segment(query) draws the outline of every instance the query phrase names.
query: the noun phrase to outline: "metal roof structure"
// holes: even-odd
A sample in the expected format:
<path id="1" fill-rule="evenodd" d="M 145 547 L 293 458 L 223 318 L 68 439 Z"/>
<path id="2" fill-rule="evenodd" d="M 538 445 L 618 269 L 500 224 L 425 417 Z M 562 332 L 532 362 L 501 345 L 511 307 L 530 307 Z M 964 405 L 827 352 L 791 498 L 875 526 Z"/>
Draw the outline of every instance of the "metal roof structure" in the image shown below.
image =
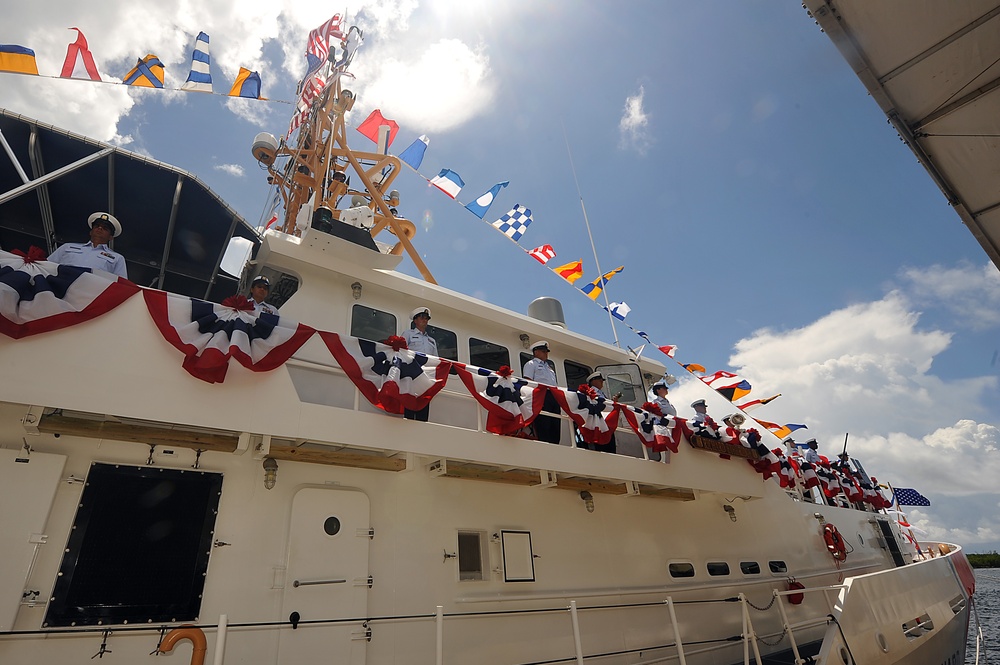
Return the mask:
<path id="1" fill-rule="evenodd" d="M 933 0 L 805 0 L 803 5 L 842 54 L 908 147 L 912 150 L 995 265 L 1000 269 L 1000 4 L 995 0 L 964 0 L 952 2 Z"/>
<path id="2" fill-rule="evenodd" d="M 220 264 L 232 237 L 246 238 L 257 248 L 261 242 L 255 230 L 232 208 L 193 174 L 156 160 L 0 109 L 0 145 L 7 155 L 0 154 L 0 248 L 26 251 L 34 244 L 50 253 L 61 243 L 87 241 L 87 216 L 96 211 L 108 211 L 121 220 L 124 232 L 114 240 L 114 249 L 125 256 L 130 280 L 138 284 L 217 302 L 238 291 L 238 280 L 220 270 Z"/>

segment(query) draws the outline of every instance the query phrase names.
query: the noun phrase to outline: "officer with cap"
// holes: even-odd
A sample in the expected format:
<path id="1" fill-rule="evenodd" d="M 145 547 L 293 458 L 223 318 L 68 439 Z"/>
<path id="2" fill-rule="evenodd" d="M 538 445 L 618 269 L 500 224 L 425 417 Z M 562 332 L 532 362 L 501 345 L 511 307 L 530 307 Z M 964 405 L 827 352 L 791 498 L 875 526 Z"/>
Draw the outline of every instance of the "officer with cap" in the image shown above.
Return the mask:
<path id="1" fill-rule="evenodd" d="M 599 398 L 608 399 L 603 390 L 605 379 L 603 373 L 599 371 L 595 371 L 587 377 L 588 385 L 594 388 Z M 616 442 L 614 433 L 612 433 L 608 444 L 593 444 L 593 450 L 603 452 L 616 453 Z"/>
<path id="2" fill-rule="evenodd" d="M 688 421 L 695 434 L 706 436 L 713 438 L 718 438 L 719 425 L 707 414 L 707 405 L 704 399 L 699 399 L 691 403 L 691 407 L 696 411 L 695 415 Z"/>
<path id="3" fill-rule="evenodd" d="M 808 447 L 803 456 L 806 461 L 812 464 L 819 464 L 821 461 L 820 456 L 817 451 L 818 449 L 818 443 L 815 438 L 811 438 L 805 442 Z"/>
<path id="4" fill-rule="evenodd" d="M 438 356 L 438 349 L 436 340 L 427 331 L 428 322 L 432 318 L 428 307 L 422 306 L 411 311 L 411 327 L 404 331 L 402 336 L 406 341 L 409 350 L 428 355 Z M 412 411 L 404 408 L 404 418 L 426 422 L 429 416 L 429 405 L 418 411 Z"/>
<path id="5" fill-rule="evenodd" d="M 676 408 L 671 404 L 667 398 L 669 387 L 665 379 L 660 379 L 653 384 L 652 389 L 654 396 L 652 400 L 660 409 L 661 414 L 665 417 L 668 416 L 676 417 L 677 413 Z"/>
<path id="6" fill-rule="evenodd" d="M 88 217 L 88 224 L 90 228 L 90 242 L 80 243 L 64 243 L 48 257 L 49 261 L 61 264 L 106 271 L 127 279 L 127 271 L 124 257 L 110 249 L 108 245 L 112 238 L 120 236 L 122 229 L 120 222 L 108 212 L 95 212 Z"/>
<path id="7" fill-rule="evenodd" d="M 557 380 L 554 369 L 549 363 L 548 359 L 549 349 L 547 341 L 538 341 L 530 347 L 534 357 L 524 365 L 522 374 L 524 378 L 544 385 L 557 386 Z M 533 422 L 536 435 L 539 440 L 551 443 L 560 444 L 561 424 L 560 419 L 539 414 Z M 550 391 L 546 391 L 542 411 L 559 414 L 559 405 Z"/>
<path id="8" fill-rule="evenodd" d="M 251 297 L 250 299 L 253 305 L 256 314 L 266 313 L 267 314 L 278 315 L 277 309 L 264 301 L 269 294 L 270 286 L 269 278 L 259 274 L 252 282 L 250 291 Z"/>

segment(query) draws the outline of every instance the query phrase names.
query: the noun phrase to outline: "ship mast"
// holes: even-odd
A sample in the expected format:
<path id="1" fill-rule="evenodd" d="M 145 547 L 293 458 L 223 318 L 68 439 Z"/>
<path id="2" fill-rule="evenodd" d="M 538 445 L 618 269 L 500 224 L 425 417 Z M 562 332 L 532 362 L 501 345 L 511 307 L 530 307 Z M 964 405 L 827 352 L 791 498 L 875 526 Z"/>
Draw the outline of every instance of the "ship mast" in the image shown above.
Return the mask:
<path id="1" fill-rule="evenodd" d="M 392 206 L 398 205 L 398 193 L 389 188 L 400 171 L 400 160 L 395 156 L 378 152 L 364 152 L 351 149 L 347 143 L 345 114 L 351 110 L 355 101 L 355 94 L 341 86 L 339 71 L 314 102 L 307 118 L 302 124 L 294 148 L 283 141 L 278 146 L 268 166 L 269 179 L 278 187 L 284 203 L 285 220 L 278 230 L 288 234 L 301 235 L 304 229 L 296 222 L 303 207 L 313 203 L 312 230 L 326 230 L 330 224 L 346 223 L 343 216 L 347 210 L 337 209 L 337 202 L 350 195 L 350 209 L 355 212 L 366 207 L 372 211 L 372 226 L 363 226 L 374 238 L 384 230 L 395 236 L 396 242 L 387 253 L 398 256 L 405 250 L 427 282 L 437 283 L 412 243 L 416 228 L 412 221 L 392 214 Z M 349 188 L 350 174 L 360 180 L 361 188 Z"/>

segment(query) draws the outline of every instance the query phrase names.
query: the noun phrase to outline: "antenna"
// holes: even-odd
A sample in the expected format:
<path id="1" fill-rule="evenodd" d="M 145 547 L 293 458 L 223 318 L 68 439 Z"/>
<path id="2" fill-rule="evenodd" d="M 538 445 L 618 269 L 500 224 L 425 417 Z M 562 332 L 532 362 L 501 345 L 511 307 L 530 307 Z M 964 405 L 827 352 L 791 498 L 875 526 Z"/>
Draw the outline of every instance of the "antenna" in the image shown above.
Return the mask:
<path id="1" fill-rule="evenodd" d="M 584 220 L 588 233 L 596 265 L 599 275 L 599 279 L 603 277 L 604 273 L 601 269 L 592 235 L 588 217 L 578 180 L 565 126 L 561 122 L 572 172 L 580 200 Z M 611 313 L 607 290 L 608 283 L 606 281 L 601 288 L 612 329 L 616 347 L 621 348 L 617 333 L 613 315 Z"/>
<path id="2" fill-rule="evenodd" d="M 843 450 L 842 454 L 846 454 L 847 450 L 848 439 L 849 433 L 845 433 L 844 447 Z"/>

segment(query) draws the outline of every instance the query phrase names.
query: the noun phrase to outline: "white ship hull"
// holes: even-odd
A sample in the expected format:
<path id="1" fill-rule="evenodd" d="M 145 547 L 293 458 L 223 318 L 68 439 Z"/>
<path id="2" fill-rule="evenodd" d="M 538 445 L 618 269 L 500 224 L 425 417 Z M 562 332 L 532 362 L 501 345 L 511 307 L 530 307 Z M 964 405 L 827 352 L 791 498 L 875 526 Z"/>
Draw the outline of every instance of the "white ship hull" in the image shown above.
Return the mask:
<path id="1" fill-rule="evenodd" d="M 454 378 L 432 404 L 431 423 L 405 421 L 369 406 L 315 336 L 288 363 L 270 372 L 252 373 L 234 365 L 222 386 L 198 381 L 180 369 L 181 355 L 161 337 L 138 295 L 95 321 L 18 340 L 0 338 L 0 498 L 0 541 L 6 562 L 0 583 L 0 660 L 7 665 L 87 662 L 104 647 L 117 662 L 143 662 L 157 648 L 163 629 L 194 623 L 207 637 L 207 655 L 218 663 L 629 663 L 732 663 L 802 647 L 825 663 L 960 663 L 964 657 L 968 596 L 956 569 L 969 569 L 961 550 L 951 547 L 947 555 L 923 559 L 885 514 L 805 502 L 754 472 L 746 462 L 691 448 L 686 443 L 664 463 L 652 460 L 619 429 L 619 456 L 572 447 L 566 423 L 562 447 L 485 433 L 482 412 Z M 74 607 L 66 579 L 87 570 L 77 548 L 91 474 L 99 468 L 115 473 L 221 474 L 221 493 L 208 538 L 204 588 L 194 597 L 195 617 L 120 621 L 94 618 L 116 603 L 114 593 L 92 614 Z M 364 280 L 364 304 L 403 314 L 417 297 L 464 339 L 481 331 L 519 352 L 519 334 L 548 339 L 592 365 L 621 361 L 621 351 L 399 275 L 340 264 L 336 270 L 309 266 L 306 249 L 283 236 L 272 236 L 267 260 L 302 277 L 302 286 L 281 313 L 342 334 L 349 326 L 352 279 Z M 845 562 L 833 560 L 822 537 L 825 523 L 836 525 L 849 547 Z M 790 576 L 806 587 L 805 602 L 794 606 L 785 594 Z M 131 584 L 112 575 L 88 586 L 91 595 Z M 279 461 L 274 487 L 265 490 L 263 458 Z M 130 562 L 129 574 L 155 581 L 159 570 Z M 928 619 L 907 637 L 905 623 L 925 614 Z M 105 555 L 127 557 L 128 537 Z M 593 493 L 592 513 L 581 491 Z"/>

